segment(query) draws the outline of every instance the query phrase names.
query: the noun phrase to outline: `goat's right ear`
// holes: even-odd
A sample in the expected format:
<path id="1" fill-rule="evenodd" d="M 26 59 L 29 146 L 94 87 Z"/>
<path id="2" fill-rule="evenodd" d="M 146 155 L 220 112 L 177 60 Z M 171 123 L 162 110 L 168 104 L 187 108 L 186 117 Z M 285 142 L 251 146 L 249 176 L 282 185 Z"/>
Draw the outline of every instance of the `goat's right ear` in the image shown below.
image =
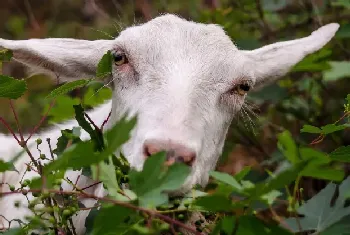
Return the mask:
<path id="1" fill-rule="evenodd" d="M 51 39 L 45 39 L 13 40 L 8 40 L 0 39 L 0 48 L 5 48 L 13 51 L 13 59 L 27 65 L 32 68 L 52 72 L 61 78 L 77 79 L 82 78 L 90 78 L 94 76 L 96 72 L 98 62 L 106 52 L 112 48 L 114 40 L 98 40 L 92 41 L 84 40 L 49 38 Z"/>
<path id="2" fill-rule="evenodd" d="M 315 31 L 310 35 L 301 39 L 279 42 L 265 46 L 261 48 L 250 51 L 242 51 L 244 54 L 246 59 L 246 68 L 253 75 L 256 80 L 254 88 L 256 90 L 272 82 L 286 74 L 293 66 L 299 62 L 306 56 L 319 50 L 332 39 L 339 27 L 339 24 L 335 23 L 331 23 L 322 27 Z"/>

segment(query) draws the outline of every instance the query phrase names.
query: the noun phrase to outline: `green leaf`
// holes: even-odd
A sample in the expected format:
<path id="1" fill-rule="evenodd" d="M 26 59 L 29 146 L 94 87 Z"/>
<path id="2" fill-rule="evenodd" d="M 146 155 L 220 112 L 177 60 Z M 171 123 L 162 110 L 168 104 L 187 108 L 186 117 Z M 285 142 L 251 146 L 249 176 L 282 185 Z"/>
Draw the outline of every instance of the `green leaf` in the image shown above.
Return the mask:
<path id="1" fill-rule="evenodd" d="M 211 233 L 211 235 L 219 235 L 221 231 L 225 232 L 225 234 L 232 234 L 233 232 L 234 231 L 236 218 L 232 216 L 225 216 L 227 217 L 222 218 L 216 225 L 214 229 Z"/>
<path id="2" fill-rule="evenodd" d="M 350 77 L 350 62 L 346 61 L 330 61 L 329 64 L 331 65 L 331 69 L 323 72 L 323 80 L 326 81 L 335 81 L 342 78 L 349 77 Z"/>
<path id="3" fill-rule="evenodd" d="M 328 124 L 328 125 L 321 127 L 322 131 L 323 134 L 326 135 L 337 131 L 342 130 L 348 127 L 347 125 L 340 125 L 332 124 Z"/>
<path id="4" fill-rule="evenodd" d="M 46 99 L 57 98 L 57 97 L 67 93 L 77 88 L 82 87 L 88 84 L 91 80 L 81 79 L 83 80 L 77 80 L 72 82 L 66 83 L 52 91 L 46 98 Z"/>
<path id="5" fill-rule="evenodd" d="M 294 232 L 298 232 L 314 230 L 317 235 L 339 221 L 346 216 L 350 215 L 350 207 L 344 205 L 346 199 L 344 196 L 350 187 L 350 177 L 349 177 L 341 183 L 339 189 L 339 193 L 337 198 L 333 206 L 331 202 L 336 190 L 336 184 L 330 183 L 322 190 L 316 195 L 309 200 L 304 204 L 300 206 L 297 210 L 298 214 L 305 216 L 298 219 L 298 221 L 294 218 L 289 218 L 285 221 L 292 230 Z M 301 226 L 301 231 L 299 228 L 299 223 Z"/>
<path id="6" fill-rule="evenodd" d="M 328 49 L 323 48 L 323 49 L 316 53 L 311 54 L 304 58 L 302 61 L 295 65 L 292 69 L 293 72 L 299 72 L 304 71 L 308 72 L 315 71 L 321 71 L 326 70 L 331 68 L 331 66 L 326 62 L 328 61 L 319 61 L 331 55 L 332 51 Z"/>
<path id="7" fill-rule="evenodd" d="M 311 166 L 304 170 L 301 174 L 303 176 L 316 178 L 315 179 L 325 180 L 336 181 L 338 182 L 343 180 L 345 175 L 344 171 L 341 169 L 334 169 L 328 166 L 321 166 L 313 165 L 315 166 Z"/>
<path id="8" fill-rule="evenodd" d="M 16 99 L 22 96 L 25 92 L 27 90 L 26 83 L 24 80 L 18 80 L 8 76 L 0 75 L 0 97 L 3 98 Z"/>
<path id="9" fill-rule="evenodd" d="M 325 164 L 329 164 L 331 160 L 327 154 L 323 152 L 311 148 L 305 147 L 300 147 L 299 150 L 300 155 L 303 160 L 308 160 L 312 161 L 308 164 L 311 165 L 316 164 L 320 165 Z"/>
<path id="10" fill-rule="evenodd" d="M 94 221 L 93 233 L 91 234 L 96 235 L 103 235 L 122 234 L 126 231 L 130 229 L 130 223 L 127 223 L 129 217 L 133 214 L 133 210 L 128 208 L 115 205 L 116 206 L 103 207 L 99 212 Z"/>
<path id="11" fill-rule="evenodd" d="M 295 164 L 300 161 L 298 154 L 298 151 L 297 146 L 294 141 L 290 132 L 288 131 L 284 131 L 278 135 L 278 146 L 281 151 L 284 155 L 291 163 Z"/>
<path id="12" fill-rule="evenodd" d="M 57 179 L 63 179 L 64 177 L 65 171 L 56 171 L 55 173 L 51 172 L 47 173 L 47 175 L 45 171 L 44 172 L 46 176 L 45 187 L 46 188 L 53 188 Z M 43 180 L 41 176 L 37 176 L 39 177 L 34 177 L 31 181 L 30 186 L 29 184 L 30 189 L 42 189 L 43 187 Z"/>
<path id="13" fill-rule="evenodd" d="M 58 170 L 64 170 L 69 168 L 73 168 L 75 170 L 79 170 L 83 167 L 89 166 L 98 162 L 99 162 L 97 155 L 94 151 L 93 142 L 80 142 L 76 144 L 71 146 L 65 150 L 59 158 L 54 161 L 49 163 L 44 169 L 45 174 L 49 174 L 53 171 Z"/>
<path id="14" fill-rule="evenodd" d="M 252 167 L 250 166 L 245 166 L 241 171 L 234 175 L 234 177 L 238 182 L 244 179 L 245 176 L 251 171 Z"/>
<path id="15" fill-rule="evenodd" d="M 115 125 L 104 134 L 105 138 L 107 141 L 107 145 L 103 151 L 99 154 L 98 158 L 102 160 L 106 159 L 110 156 L 122 145 L 128 141 L 131 135 L 131 131 L 135 126 L 137 122 L 137 120 L 136 116 L 127 121 L 126 117 L 121 118 Z"/>
<path id="16" fill-rule="evenodd" d="M 344 177 L 344 171 L 340 169 L 336 169 L 332 166 L 330 164 L 331 160 L 329 156 L 328 155 L 324 153 L 311 148 L 307 148 L 303 147 L 305 148 L 300 148 L 299 152 L 303 160 L 307 160 L 310 162 L 309 163 L 301 173 L 302 176 L 313 177 L 317 179 L 329 180 L 338 181 L 342 181 Z"/>
<path id="17" fill-rule="evenodd" d="M 84 110 L 80 103 L 79 105 L 74 105 L 73 107 L 75 111 L 75 118 L 80 126 L 88 133 L 96 145 L 97 149 L 100 151 L 102 151 L 104 147 L 103 137 L 102 132 L 98 129 L 94 129 L 92 128 L 90 123 L 86 120 Z"/>
<path id="18" fill-rule="evenodd" d="M 270 196 L 265 194 L 267 194 L 274 190 L 277 190 L 285 187 L 292 183 L 307 166 L 308 166 L 309 162 L 307 161 L 302 161 L 288 168 L 276 175 L 271 177 L 260 183 L 251 186 L 255 186 L 253 187 L 245 187 L 245 188 L 244 192 L 253 200 L 259 199 L 263 196 L 268 197 Z"/>
<path id="19" fill-rule="evenodd" d="M 5 49 L 6 50 L 1 50 L 0 53 L 0 62 L 9 62 L 13 56 L 13 52 L 11 50 Z"/>
<path id="20" fill-rule="evenodd" d="M 227 184 L 231 186 L 236 191 L 241 191 L 242 187 L 233 176 L 229 175 L 230 174 L 214 171 L 212 171 L 208 174 L 217 180 Z"/>
<path id="21" fill-rule="evenodd" d="M 344 7 L 348 9 L 350 9 L 350 2 L 347 0 L 333 0 L 330 2 L 332 6 L 339 6 Z"/>
<path id="22" fill-rule="evenodd" d="M 217 225 L 212 235 L 216 235 L 223 234 L 219 231 L 225 232 L 224 234 L 249 235 L 291 235 L 291 233 L 286 230 L 275 224 L 266 224 L 259 219 L 253 215 L 244 215 L 237 218 L 230 216 L 224 217 Z M 238 226 L 238 228 L 234 227 Z"/>
<path id="23" fill-rule="evenodd" d="M 100 78 L 110 75 L 112 72 L 112 65 L 113 57 L 111 53 L 111 51 L 107 51 L 107 53 L 103 55 L 103 56 L 99 62 L 97 68 L 96 75 L 99 79 Z"/>
<path id="24" fill-rule="evenodd" d="M 103 87 L 96 90 L 96 91 L 91 87 L 90 86 L 84 95 L 83 100 L 83 102 L 84 106 L 88 106 L 95 107 L 101 104 L 102 104 L 107 100 L 111 99 L 112 95 L 112 93 L 111 89 L 107 87 Z"/>
<path id="25" fill-rule="evenodd" d="M 344 23 L 346 24 L 342 24 L 336 34 L 336 38 L 342 39 L 345 38 L 350 38 L 350 24 L 348 23 Z"/>
<path id="26" fill-rule="evenodd" d="M 256 217 L 252 215 L 245 215 L 240 217 L 239 216 L 238 228 L 236 234 L 237 235 L 258 235 L 256 234 L 263 235 L 290 235 L 291 233 L 286 230 L 283 229 L 277 225 L 270 224 L 266 224 Z"/>
<path id="27" fill-rule="evenodd" d="M 283 171 L 277 175 L 267 180 L 264 184 L 263 194 L 265 194 L 273 190 L 275 190 L 283 188 L 293 182 L 307 165 L 308 165 L 308 162 L 304 161 L 295 165 L 290 168 Z"/>
<path id="28" fill-rule="evenodd" d="M 119 201 L 128 201 L 136 199 L 133 197 L 129 198 L 119 193 L 120 189 L 120 187 L 117 180 L 116 174 L 116 170 L 111 159 L 111 157 L 108 164 L 104 162 L 103 161 L 98 164 L 98 167 L 92 167 L 93 177 L 95 179 L 99 178 L 98 179 L 102 181 L 106 187 L 108 191 L 109 196 Z"/>
<path id="29" fill-rule="evenodd" d="M 90 141 L 80 142 L 67 148 L 58 159 L 50 163 L 44 168 L 46 173 L 56 170 L 71 168 L 78 170 L 83 167 L 87 167 L 91 165 L 95 164 L 107 159 L 123 144 L 129 139 L 130 133 L 132 129 L 136 123 L 136 117 L 128 121 L 124 118 L 123 118 L 115 124 L 112 128 L 106 131 L 104 135 L 108 143 L 107 147 L 101 152 L 95 152 L 95 148 L 94 143 Z"/>
<path id="30" fill-rule="evenodd" d="M 80 102 L 78 98 L 72 98 L 68 96 L 64 95 L 57 97 L 55 104 L 50 111 L 48 115 L 50 118 L 50 123 L 57 123 L 71 118 L 74 117 L 75 112 L 73 106 L 79 104 Z M 43 114 L 47 113 L 47 111 L 50 105 L 48 104 L 47 104 L 44 109 Z"/>
<path id="31" fill-rule="evenodd" d="M 14 167 L 13 163 L 2 161 L 4 160 L 0 159 L 0 172 L 3 172 L 13 170 L 15 169 L 15 165 Z"/>
<path id="32" fill-rule="evenodd" d="M 213 194 L 207 196 L 201 197 L 196 199 L 194 204 L 199 207 L 203 210 L 205 210 L 213 212 L 229 212 L 237 208 L 233 204 L 229 196 L 220 194 Z"/>
<path id="33" fill-rule="evenodd" d="M 322 130 L 319 128 L 314 126 L 308 125 L 304 125 L 300 132 L 309 133 L 318 134 L 322 133 Z"/>
<path id="34" fill-rule="evenodd" d="M 14 164 L 25 152 L 25 150 L 23 149 L 15 155 L 11 160 L 12 161 L 7 162 L 3 161 L 4 160 L 0 159 L 0 172 L 10 171 L 14 171 L 18 172 L 15 167 Z"/>
<path id="35" fill-rule="evenodd" d="M 320 128 L 314 126 L 308 125 L 304 125 L 302 129 L 301 128 L 301 132 L 312 133 L 318 134 L 322 134 L 326 135 L 337 131 L 342 130 L 348 127 L 347 125 L 339 125 L 333 124 L 329 124 L 325 126 L 323 126 Z"/>
<path id="36" fill-rule="evenodd" d="M 282 195 L 281 191 L 273 190 L 271 191 L 270 192 L 266 194 L 261 197 L 264 201 L 265 200 L 268 205 L 272 206 L 275 201 L 278 197 Z"/>
<path id="37" fill-rule="evenodd" d="M 96 174 L 93 174 L 95 179 L 98 177 L 106 186 L 110 195 L 113 197 L 114 197 L 118 194 L 118 190 L 120 189 L 119 185 L 117 181 L 116 175 L 115 168 L 112 161 L 110 159 L 108 164 L 104 162 L 100 162 L 98 166 L 98 174 L 97 176 L 97 171 L 96 169 Z"/>
<path id="38" fill-rule="evenodd" d="M 26 233 L 25 231 L 20 228 L 12 228 L 8 230 L 3 233 L 0 234 L 4 235 L 25 235 Z"/>
<path id="39" fill-rule="evenodd" d="M 67 147 L 69 141 L 73 141 L 70 143 L 74 144 L 77 143 L 81 141 L 80 136 L 80 132 L 81 128 L 79 127 L 75 127 L 71 130 L 67 129 L 63 130 L 61 130 L 61 135 L 58 139 L 56 147 L 53 151 L 57 156 L 61 155 Z"/>
<path id="40" fill-rule="evenodd" d="M 137 195 L 139 199 L 139 205 L 142 207 L 154 207 L 168 202 L 168 196 L 164 191 L 171 191 L 178 190 L 183 184 L 190 173 L 190 168 L 184 164 L 176 163 L 167 168 L 164 164 L 166 158 L 164 153 L 159 153 L 150 157 L 145 161 L 142 172 L 138 172 L 132 169 L 129 174 L 129 183 L 131 188 Z"/>
<path id="41" fill-rule="evenodd" d="M 342 146 L 338 148 L 329 154 L 330 158 L 335 161 L 350 163 L 350 145 L 346 146 Z"/>

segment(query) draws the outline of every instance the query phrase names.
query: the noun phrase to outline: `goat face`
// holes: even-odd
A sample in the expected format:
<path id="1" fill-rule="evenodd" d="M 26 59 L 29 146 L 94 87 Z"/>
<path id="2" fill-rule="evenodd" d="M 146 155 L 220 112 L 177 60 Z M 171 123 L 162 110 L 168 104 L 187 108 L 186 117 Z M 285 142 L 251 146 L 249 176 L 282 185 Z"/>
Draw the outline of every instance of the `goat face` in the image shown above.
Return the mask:
<path id="1" fill-rule="evenodd" d="M 192 166 L 192 173 L 183 187 L 184 192 L 194 184 L 206 184 L 208 177 L 208 171 L 214 167 L 222 151 L 226 133 L 232 119 L 242 106 L 247 92 L 250 88 L 257 88 L 287 73 L 289 69 L 307 55 L 316 51 L 322 47 L 333 37 L 339 26 L 333 23 L 319 29 L 309 36 L 301 39 L 277 43 L 250 51 L 238 50 L 225 33 L 219 26 L 190 22 L 173 15 L 163 15 L 141 25 L 127 28 L 114 40 L 102 40 L 94 41 L 59 39 L 37 39 L 21 41 L 0 40 L 0 46 L 13 50 L 15 59 L 30 66 L 51 71 L 69 80 L 76 78 L 93 76 L 99 59 L 110 49 L 116 61 L 113 67 L 113 89 L 111 125 L 127 112 L 130 116 L 137 115 L 138 121 L 131 138 L 121 149 L 133 167 L 140 169 L 148 156 L 159 151 L 166 151 L 169 165 L 175 161 L 182 161 Z"/>
<path id="2" fill-rule="evenodd" d="M 192 176 L 188 181 L 189 186 L 195 183 L 205 184 L 207 177 L 207 172 L 214 167 L 221 152 L 227 130 L 232 118 L 244 101 L 245 93 L 244 89 L 248 90 L 254 83 L 253 76 L 244 68 L 244 60 L 232 42 L 219 26 L 190 23 L 174 16 L 169 15 L 157 18 L 143 25 L 129 28 L 122 32 L 113 45 L 112 52 L 116 60 L 114 68 L 114 90 L 112 114 L 116 117 L 111 120 L 117 120 L 126 112 L 138 116 L 138 124 L 134 131 L 132 139 L 122 149 L 133 167 L 141 168 L 146 157 L 158 151 L 163 150 L 167 152 L 168 162 L 181 161 L 193 166 Z"/>

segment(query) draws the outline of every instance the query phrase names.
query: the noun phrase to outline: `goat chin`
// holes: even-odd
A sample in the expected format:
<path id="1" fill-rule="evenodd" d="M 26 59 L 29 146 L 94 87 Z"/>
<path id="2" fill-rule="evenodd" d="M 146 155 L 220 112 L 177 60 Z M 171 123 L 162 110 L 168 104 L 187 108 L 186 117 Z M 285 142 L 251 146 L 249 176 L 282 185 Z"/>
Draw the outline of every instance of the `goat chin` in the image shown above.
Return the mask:
<path id="1" fill-rule="evenodd" d="M 1 197 L 0 198 L 0 231 L 9 227 L 15 227 L 19 226 L 17 219 L 25 221 L 25 217 L 30 216 L 31 212 L 27 207 L 28 201 L 24 195 L 16 193 L 14 193 Z M 24 153 L 22 155 L 14 164 L 17 171 L 13 171 L 0 174 L 0 192 L 10 192 L 9 185 L 13 185 L 17 188 L 20 187 L 20 183 L 21 179 L 31 179 L 40 176 L 34 171 L 26 172 L 27 166 L 26 164 L 30 162 L 30 157 Z M 46 138 L 50 138 L 53 150 L 56 146 L 58 138 L 61 134 L 60 130 L 72 128 L 79 125 L 74 121 L 70 121 L 63 124 L 55 125 L 47 131 L 38 134 L 32 137 L 28 143 L 29 148 L 35 157 L 40 155 L 36 147 L 35 140 L 40 137 L 44 141 L 40 146 L 40 151 L 48 157 L 50 154 L 48 144 L 44 143 Z M 0 135 L 0 158 L 4 161 L 10 161 L 14 156 L 22 151 L 21 148 L 13 137 L 9 135 Z M 97 125 L 101 125 L 108 115 L 111 109 L 111 101 L 87 113 Z M 65 177 L 68 178 L 73 182 L 77 182 L 77 188 L 83 188 L 94 183 L 93 179 L 81 175 L 81 171 L 67 171 Z M 77 234 L 83 234 L 85 230 L 85 220 L 91 210 L 83 210 L 73 217 L 73 222 L 76 228 Z M 105 196 L 106 192 L 101 184 L 100 184 L 93 187 L 86 189 L 85 192 L 100 197 Z M 96 200 L 90 199 L 78 199 L 86 207 L 91 207 L 95 205 Z M 72 186 L 65 182 L 63 182 L 61 187 L 62 187 L 64 191 L 72 191 Z M 88 134 L 82 130 L 82 139 L 85 139 L 89 138 Z M 16 201 L 20 202 L 21 207 L 17 208 L 14 205 Z M 27 196 L 30 202 L 33 198 L 30 192 Z M 10 225 L 10 220 L 13 220 Z"/>

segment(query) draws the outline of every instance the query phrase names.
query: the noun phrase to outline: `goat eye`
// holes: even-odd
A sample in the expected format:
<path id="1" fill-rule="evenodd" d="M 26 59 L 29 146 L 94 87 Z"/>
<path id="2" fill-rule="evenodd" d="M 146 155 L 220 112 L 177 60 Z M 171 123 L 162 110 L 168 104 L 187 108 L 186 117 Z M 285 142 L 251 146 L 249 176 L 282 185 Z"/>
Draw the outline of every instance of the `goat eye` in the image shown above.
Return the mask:
<path id="1" fill-rule="evenodd" d="M 124 64 L 128 63 L 128 59 L 127 59 L 126 55 L 121 53 L 122 54 L 115 54 L 114 57 L 114 61 L 115 65 L 119 66 Z"/>
<path id="2" fill-rule="evenodd" d="M 242 84 L 241 84 L 233 88 L 230 93 L 233 94 L 237 94 L 242 96 L 246 94 L 250 89 L 250 85 L 245 83 L 244 83 Z"/>

